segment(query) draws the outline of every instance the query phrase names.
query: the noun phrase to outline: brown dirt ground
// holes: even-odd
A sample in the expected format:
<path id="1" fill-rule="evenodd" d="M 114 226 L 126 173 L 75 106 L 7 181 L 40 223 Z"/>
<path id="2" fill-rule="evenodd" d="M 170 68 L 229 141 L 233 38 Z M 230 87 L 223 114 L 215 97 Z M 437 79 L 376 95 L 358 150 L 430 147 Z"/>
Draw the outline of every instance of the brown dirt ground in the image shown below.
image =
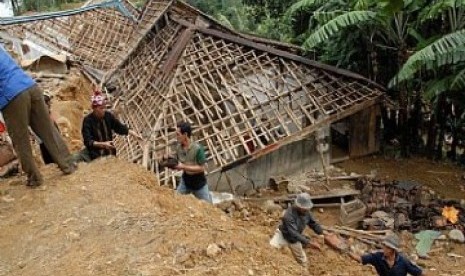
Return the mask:
<path id="1" fill-rule="evenodd" d="M 77 173 L 63 177 L 54 166 L 44 166 L 43 171 L 47 181 L 45 189 L 31 190 L 23 186 L 20 177 L 0 181 L 0 275 L 302 275 L 300 269 L 294 262 L 288 249 L 277 250 L 269 247 L 268 242 L 279 222 L 281 211 L 267 215 L 257 206 L 248 206 L 251 214 L 246 221 L 239 216 L 231 218 L 218 209 L 193 198 L 174 195 L 172 190 L 158 186 L 152 174 L 135 165 L 112 158 L 97 161 L 91 164 L 80 164 Z M 325 245 L 321 253 L 311 249 L 308 253 L 310 261 L 309 275 L 375 275 L 370 267 L 362 266 L 337 253 Z M 446 246 L 435 245 L 430 259 L 417 261 L 432 275 L 465 275 L 461 270 L 465 263 L 464 259 L 447 257 L 446 253 L 450 252 L 465 256 L 464 245 L 450 244 Z M 338 209 L 325 208 L 322 212 L 314 211 L 316 218 L 324 225 L 338 224 Z M 413 238 L 409 233 L 403 233 L 404 250 L 409 256 L 413 251 Z M 218 244 L 222 249 L 216 257 L 206 256 L 206 249 L 211 244 Z M 306 233 L 323 242 L 308 229 Z"/>
<path id="2" fill-rule="evenodd" d="M 157 186 L 153 175 L 139 167 L 116 159 L 108 159 L 80 165 L 76 174 L 63 176 L 50 165 L 43 169 L 47 184 L 45 189 L 30 190 L 24 186 L 18 177 L 1 182 L 0 187 L 2 197 L 0 201 L 0 275 L 252 275 L 298 275 L 300 269 L 287 253 L 269 250 L 268 235 L 237 224 L 217 208 L 190 197 L 175 196 L 172 190 Z M 216 257 L 208 257 L 205 252 L 209 244 L 216 244 L 223 248 Z"/>

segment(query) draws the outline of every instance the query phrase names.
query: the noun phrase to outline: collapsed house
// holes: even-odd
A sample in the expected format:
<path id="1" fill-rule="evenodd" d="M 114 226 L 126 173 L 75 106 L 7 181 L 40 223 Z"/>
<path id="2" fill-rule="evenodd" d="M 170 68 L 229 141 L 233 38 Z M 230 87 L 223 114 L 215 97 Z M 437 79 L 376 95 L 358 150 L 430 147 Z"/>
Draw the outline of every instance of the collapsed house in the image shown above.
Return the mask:
<path id="1" fill-rule="evenodd" d="M 166 153 L 171 153 L 176 138 L 174 129 L 178 121 L 190 121 L 194 127 L 194 138 L 207 148 L 209 179 L 213 189 L 229 189 L 235 192 L 243 188 L 265 185 L 271 175 L 285 175 L 311 167 L 325 166 L 334 159 L 359 156 L 377 152 L 379 145 L 379 105 L 383 100 L 383 88 L 362 76 L 303 58 L 298 47 L 235 32 L 182 1 L 148 0 L 140 12 L 127 1 L 116 0 L 83 7 L 79 10 L 49 14 L 26 19 L 3 21 L 2 30 L 17 38 L 33 42 L 54 52 L 66 54 L 76 61 L 100 73 L 94 74 L 104 86 L 114 93 L 114 108 L 118 110 L 120 118 L 145 137 L 145 143 L 129 137 L 117 137 L 117 144 L 120 156 L 154 171 L 165 182 L 174 178 L 173 171 L 159 166 L 159 157 Z M 332 156 L 336 148 L 339 155 Z"/>

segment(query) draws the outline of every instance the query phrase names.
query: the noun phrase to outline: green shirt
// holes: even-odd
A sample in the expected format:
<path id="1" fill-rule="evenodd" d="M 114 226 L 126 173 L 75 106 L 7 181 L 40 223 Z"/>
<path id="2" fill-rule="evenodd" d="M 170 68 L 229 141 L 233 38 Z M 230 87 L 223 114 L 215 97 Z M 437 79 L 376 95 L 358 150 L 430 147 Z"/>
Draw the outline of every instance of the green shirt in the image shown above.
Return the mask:
<path id="1" fill-rule="evenodd" d="M 206 162 L 205 152 L 203 147 L 199 144 L 195 142 L 191 142 L 188 149 L 184 149 L 181 144 L 177 144 L 176 153 L 177 159 L 182 163 L 189 165 L 204 165 Z M 205 174 L 204 172 L 196 174 L 189 174 L 185 172 L 181 175 L 185 185 L 190 189 L 197 190 L 201 188 L 207 184 Z"/>
<path id="2" fill-rule="evenodd" d="M 205 152 L 203 146 L 195 142 L 191 142 L 188 149 L 186 150 L 183 148 L 181 144 L 178 144 L 176 148 L 176 155 L 178 160 L 182 163 L 189 165 L 204 165 L 206 162 Z"/>

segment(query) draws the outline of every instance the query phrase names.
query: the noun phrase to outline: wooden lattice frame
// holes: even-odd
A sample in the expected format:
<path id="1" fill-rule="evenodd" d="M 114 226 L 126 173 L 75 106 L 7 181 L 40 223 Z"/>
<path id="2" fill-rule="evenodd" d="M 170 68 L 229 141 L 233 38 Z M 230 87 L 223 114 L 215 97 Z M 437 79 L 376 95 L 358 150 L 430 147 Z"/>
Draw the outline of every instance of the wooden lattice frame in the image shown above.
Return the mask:
<path id="1" fill-rule="evenodd" d="M 117 0 L 70 11 L 0 20 L 0 29 L 19 39 L 27 39 L 56 53 L 63 53 L 75 60 L 101 70 L 108 70 L 115 67 L 126 55 L 132 45 L 131 41 L 135 40 L 134 33 L 137 28 L 136 18 L 125 8 L 124 1 Z"/>
<path id="2" fill-rule="evenodd" d="M 156 171 L 161 179 L 167 178 L 169 171 L 157 171 L 157 158 L 170 151 L 176 140 L 174 129 L 177 122 L 182 120 L 191 122 L 195 128 L 193 137 L 207 148 L 210 172 L 227 168 L 245 159 L 257 157 L 284 144 L 301 139 L 319 128 L 377 103 L 383 94 L 381 87 L 358 75 L 314 62 L 263 44 L 259 44 L 240 36 L 218 30 L 216 26 L 206 26 L 200 15 L 194 20 L 186 20 L 176 11 L 180 9 L 177 3 L 171 3 L 163 15 L 158 18 L 150 30 L 129 55 L 107 79 L 118 89 L 116 108 L 122 111 L 121 118 L 148 138 L 149 144 L 140 143 L 128 137 L 118 140 L 120 155 L 131 161 L 144 163 Z"/>

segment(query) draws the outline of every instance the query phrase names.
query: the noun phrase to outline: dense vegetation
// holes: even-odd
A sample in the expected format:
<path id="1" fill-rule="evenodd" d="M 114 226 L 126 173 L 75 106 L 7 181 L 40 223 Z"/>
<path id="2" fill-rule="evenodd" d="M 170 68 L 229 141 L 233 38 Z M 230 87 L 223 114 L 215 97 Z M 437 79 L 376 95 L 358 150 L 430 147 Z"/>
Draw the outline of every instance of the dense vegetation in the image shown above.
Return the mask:
<path id="1" fill-rule="evenodd" d="M 383 109 L 383 118 L 386 141 L 400 140 L 401 155 L 424 154 L 432 158 L 441 159 L 445 151 L 450 159 L 456 160 L 462 152 L 465 142 L 465 0 L 262 0 L 186 0 L 231 28 L 269 38 L 292 43 L 302 46 L 311 58 L 359 73 L 387 87 L 389 96 L 397 105 L 396 110 Z M 79 0 L 14 0 L 17 9 L 20 1 L 22 11 L 40 11 L 57 9 L 76 2 L 84 2 Z M 141 1 L 135 1 L 139 5 L 145 1 Z M 465 159 L 463 153 L 460 158 Z"/>
<path id="2" fill-rule="evenodd" d="M 386 141 L 400 140 L 402 155 L 424 154 L 432 158 L 441 159 L 445 151 L 450 159 L 457 160 L 465 142 L 465 0 L 259 0 L 188 0 L 192 4 L 212 15 L 225 24 L 239 30 L 300 45 L 305 49 L 312 58 L 357 72 L 387 87 L 389 96 L 396 102 L 398 111 L 383 110 Z"/>

